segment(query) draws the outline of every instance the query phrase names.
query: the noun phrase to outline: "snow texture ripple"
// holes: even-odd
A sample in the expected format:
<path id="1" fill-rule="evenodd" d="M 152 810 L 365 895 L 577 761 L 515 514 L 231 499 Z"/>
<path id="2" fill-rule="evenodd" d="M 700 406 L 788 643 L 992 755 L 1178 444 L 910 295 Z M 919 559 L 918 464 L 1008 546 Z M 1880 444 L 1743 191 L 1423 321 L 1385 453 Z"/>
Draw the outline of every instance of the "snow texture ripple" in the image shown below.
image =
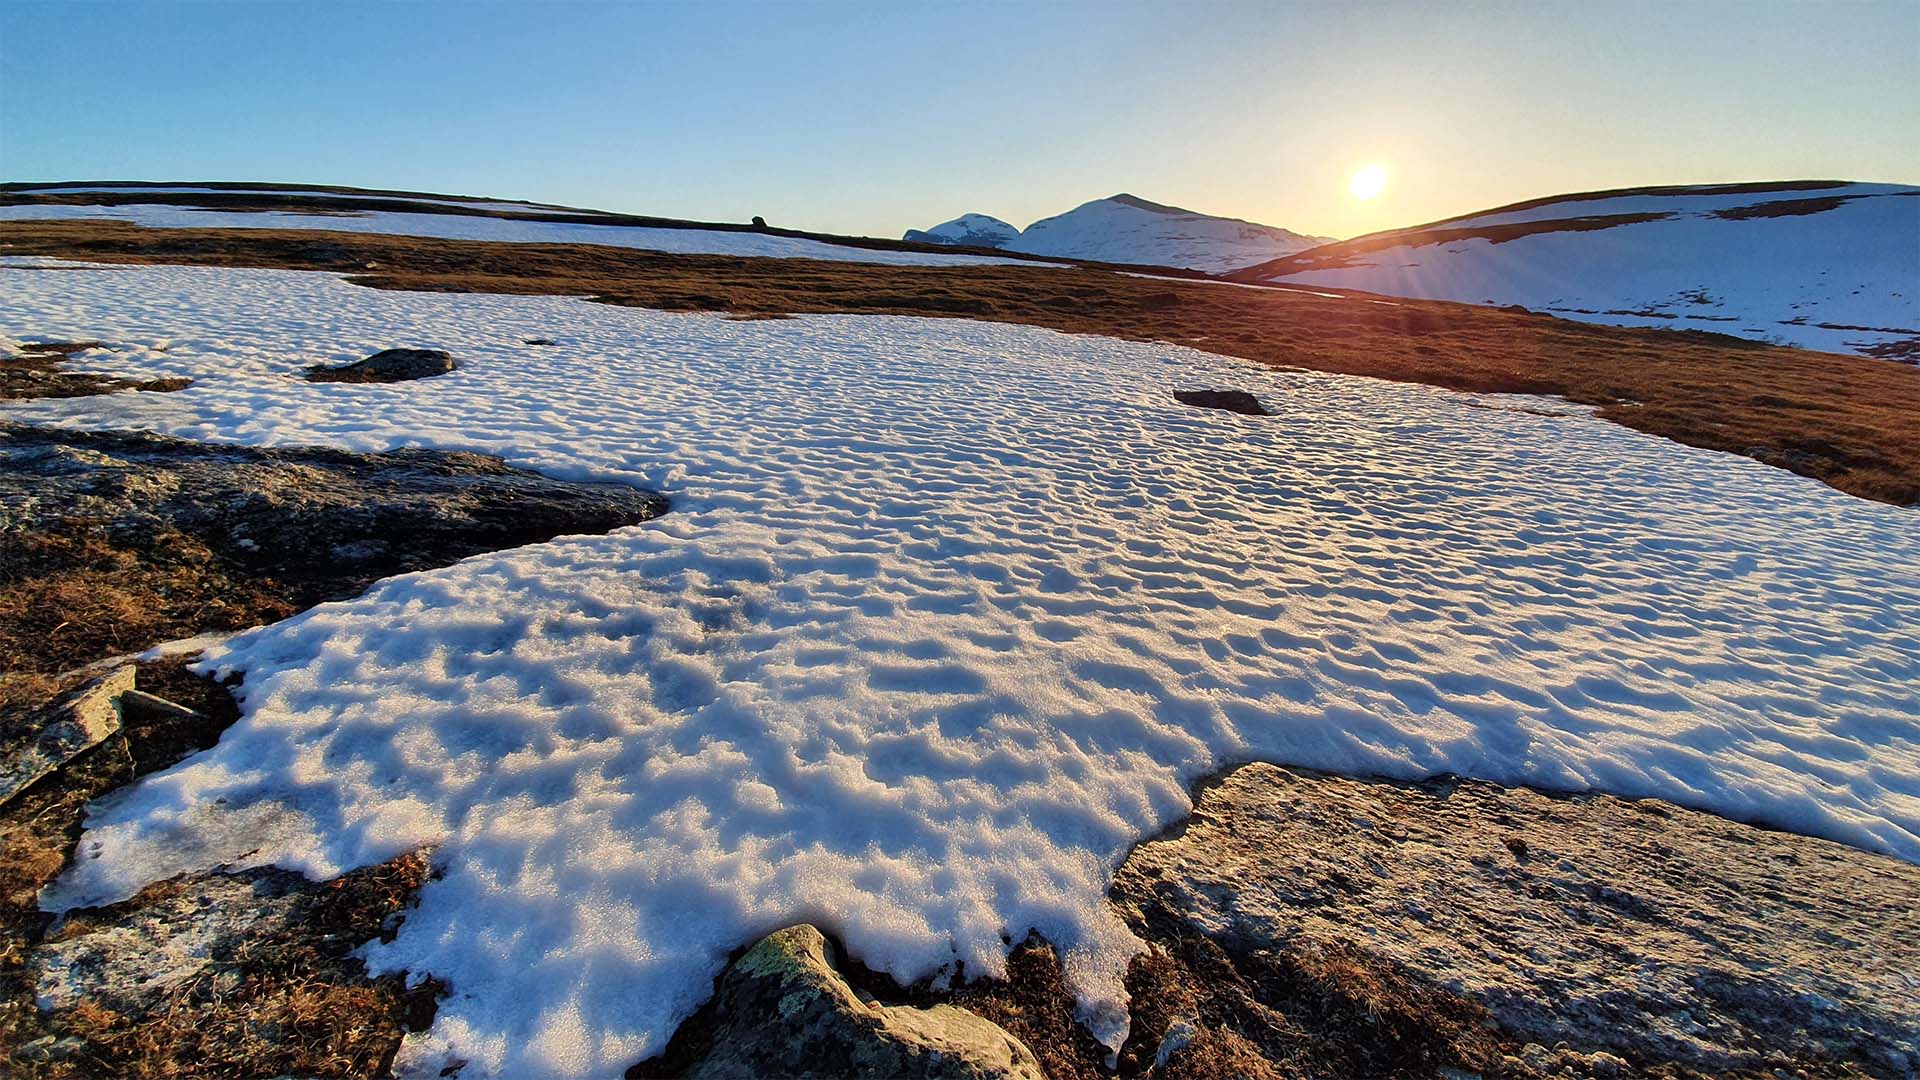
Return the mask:
<path id="1" fill-rule="evenodd" d="M 1769 467 L 1652 438 L 1543 400 L 1478 397 L 1360 378 L 1262 368 L 1181 348 L 958 320 L 839 316 L 744 322 L 551 298 L 379 292 L 316 273 L 168 268 L 0 269 L 6 334 L 115 344 L 78 362 L 118 374 L 194 376 L 187 391 L 9 405 L 8 418 L 266 445 L 429 446 L 490 452 L 550 474 L 664 486 L 676 511 L 646 525 L 476 557 L 232 638 L 209 663 L 245 673 L 243 717 L 214 748 L 93 807 L 75 866 L 42 895 L 49 910 L 112 901 L 167 875 L 219 865 L 279 864 L 323 877 L 430 844 L 442 868 L 392 942 L 365 947 L 369 964 L 451 984 L 432 1030 L 409 1039 L 398 1068 L 430 1076 L 454 1056 L 475 1076 L 608 1076 L 651 1054 L 706 995 L 729 951 L 776 927 L 809 920 L 840 934 L 856 957 L 899 978 L 994 973 L 1030 926 L 1060 945 L 1087 1018 L 1110 1040 L 1124 1027 L 1122 972 L 1138 945 L 1103 901 L 1110 873 L 1132 844 L 1189 812 L 1188 783 L 1228 762 L 1255 759 L 1409 778 L 1438 772 L 1677 801 L 1920 860 L 1920 518 Z M 298 370 L 392 346 L 444 347 L 463 363 L 449 376 L 395 386 L 306 383 Z M 1247 389 L 1278 414 L 1253 418 L 1175 405 L 1172 389 Z"/>

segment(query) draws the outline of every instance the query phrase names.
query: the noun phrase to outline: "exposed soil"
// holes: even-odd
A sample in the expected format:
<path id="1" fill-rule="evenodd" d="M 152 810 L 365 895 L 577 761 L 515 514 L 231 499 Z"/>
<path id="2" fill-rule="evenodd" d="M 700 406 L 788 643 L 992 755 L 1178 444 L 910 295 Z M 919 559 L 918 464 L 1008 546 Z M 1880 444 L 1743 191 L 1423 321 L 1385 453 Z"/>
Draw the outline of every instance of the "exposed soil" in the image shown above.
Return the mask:
<path id="1" fill-rule="evenodd" d="M 87 396 L 126 390 L 165 392 L 180 390 L 192 384 L 190 379 L 176 377 L 139 381 L 119 379 L 101 375 L 64 371 L 60 365 L 77 353 L 107 347 L 98 341 L 33 343 L 22 345 L 17 353 L 0 357 L 0 399 L 57 398 Z"/>
<path id="2" fill-rule="evenodd" d="M 1294 290 L 1237 288 L 1094 271 L 1012 266 L 917 268 L 800 260 L 671 255 L 588 246 L 506 244 L 288 230 L 149 230 L 112 222 L 0 223 L 0 252 L 117 262 L 318 269 L 349 273 L 357 283 L 382 288 L 587 296 L 607 303 L 754 317 L 831 312 L 967 317 L 1139 340 L 1165 341 L 1280 366 L 1371 376 L 1469 391 L 1550 394 L 1599 407 L 1600 416 L 1636 429 L 1709 449 L 1760 456 L 1857 496 L 1903 505 L 1920 502 L 1920 369 L 1879 360 L 1773 347 L 1718 334 L 1586 325 L 1522 311 L 1429 301 L 1380 302 Z"/>

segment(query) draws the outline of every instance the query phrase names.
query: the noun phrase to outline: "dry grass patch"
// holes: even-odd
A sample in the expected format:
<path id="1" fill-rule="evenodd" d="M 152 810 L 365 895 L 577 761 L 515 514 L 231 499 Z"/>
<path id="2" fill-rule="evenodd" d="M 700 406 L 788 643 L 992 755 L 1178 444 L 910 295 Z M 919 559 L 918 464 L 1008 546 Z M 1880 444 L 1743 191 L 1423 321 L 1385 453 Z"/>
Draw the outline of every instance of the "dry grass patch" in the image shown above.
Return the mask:
<path id="1" fill-rule="evenodd" d="M 154 644 L 205 632 L 237 630 L 287 617 L 298 610 L 287 589 L 273 579 L 244 576 L 217 558 L 203 542 L 182 532 L 114 533 L 94 523 L 67 521 L 51 525 L 42 531 L 0 533 L 0 654 L 7 658 L 8 675 L 0 676 L 0 701 L 28 698 L 49 677 L 102 658 L 148 648 Z"/>

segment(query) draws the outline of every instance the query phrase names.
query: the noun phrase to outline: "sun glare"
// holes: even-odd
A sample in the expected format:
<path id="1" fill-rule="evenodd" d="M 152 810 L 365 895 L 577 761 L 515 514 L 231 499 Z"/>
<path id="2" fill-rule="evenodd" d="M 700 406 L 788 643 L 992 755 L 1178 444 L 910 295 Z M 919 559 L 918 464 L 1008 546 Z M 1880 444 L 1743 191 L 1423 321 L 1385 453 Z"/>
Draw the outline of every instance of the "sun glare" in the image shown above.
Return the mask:
<path id="1" fill-rule="evenodd" d="M 1387 176 L 1384 169 L 1377 165 L 1367 165 L 1356 171 L 1350 182 L 1350 192 L 1356 199 L 1369 200 L 1374 198 L 1382 192 L 1386 184 Z"/>

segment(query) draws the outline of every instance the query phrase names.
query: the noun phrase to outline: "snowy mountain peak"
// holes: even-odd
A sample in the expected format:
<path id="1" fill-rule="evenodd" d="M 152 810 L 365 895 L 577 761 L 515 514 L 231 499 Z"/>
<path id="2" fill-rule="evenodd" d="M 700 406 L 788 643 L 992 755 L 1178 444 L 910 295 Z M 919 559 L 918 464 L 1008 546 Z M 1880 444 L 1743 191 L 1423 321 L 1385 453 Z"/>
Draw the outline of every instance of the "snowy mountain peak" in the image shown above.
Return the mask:
<path id="1" fill-rule="evenodd" d="M 911 230 L 904 235 L 909 241 L 998 247 L 1020 253 L 1117 263 L 1165 266 L 1224 273 L 1289 255 L 1329 242 L 1327 238 L 1307 236 L 1284 229 L 1232 218 L 1217 217 L 1147 200 L 1126 192 L 1082 204 L 1067 212 L 1037 221 L 1023 231 L 986 215 L 968 214 L 927 230 Z"/>
<path id="2" fill-rule="evenodd" d="M 1119 193 L 1097 202 L 1109 202 L 1150 212 L 1177 215 L 1203 216 L 1184 209 L 1154 202 L 1126 193 Z"/>
<path id="3" fill-rule="evenodd" d="M 984 214 L 968 213 L 926 230 L 908 230 L 903 237 L 905 241 L 977 247 L 1004 247 L 1019 237 L 1021 230 L 1004 221 Z"/>

